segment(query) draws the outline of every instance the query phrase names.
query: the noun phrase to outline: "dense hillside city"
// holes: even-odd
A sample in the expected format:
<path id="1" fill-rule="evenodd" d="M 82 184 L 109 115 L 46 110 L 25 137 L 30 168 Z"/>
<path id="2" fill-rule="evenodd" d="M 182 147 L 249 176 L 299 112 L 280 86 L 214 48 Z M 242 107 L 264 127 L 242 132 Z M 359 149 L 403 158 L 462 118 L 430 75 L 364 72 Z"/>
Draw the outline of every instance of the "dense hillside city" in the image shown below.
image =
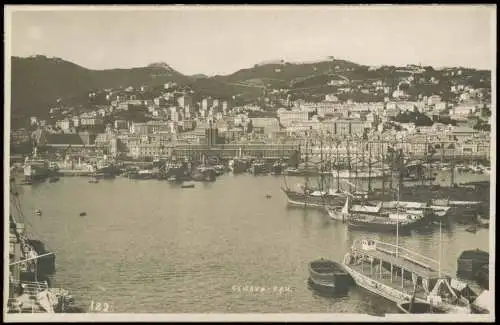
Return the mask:
<path id="1" fill-rule="evenodd" d="M 490 72 L 459 68 L 436 68 L 411 65 L 404 67 L 370 67 L 332 58 L 327 61 L 312 63 L 269 63 L 242 70 L 228 76 L 185 76 L 163 63 L 152 64 L 147 67 L 124 70 L 91 71 L 61 59 L 36 56 L 28 58 L 13 58 L 11 151 L 14 155 L 30 152 L 34 143 L 38 146 L 85 147 L 106 155 L 142 160 L 150 160 L 166 154 L 168 146 L 186 146 L 207 145 L 207 129 L 217 129 L 217 135 L 212 145 L 247 143 L 294 143 L 306 137 L 346 139 L 386 139 L 403 138 L 410 142 L 422 142 L 423 136 L 430 142 L 451 141 L 460 138 L 461 153 L 487 151 L 491 118 L 491 101 Z M 33 96 L 22 96 L 26 90 Z M 481 142 L 481 149 L 473 145 Z"/>

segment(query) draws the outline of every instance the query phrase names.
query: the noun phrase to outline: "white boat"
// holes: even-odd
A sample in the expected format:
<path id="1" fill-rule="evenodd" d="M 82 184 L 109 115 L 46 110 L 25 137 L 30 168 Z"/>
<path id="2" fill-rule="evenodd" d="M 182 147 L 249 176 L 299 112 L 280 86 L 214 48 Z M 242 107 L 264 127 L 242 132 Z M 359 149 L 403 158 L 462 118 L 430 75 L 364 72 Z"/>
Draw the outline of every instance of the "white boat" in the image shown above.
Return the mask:
<path id="1" fill-rule="evenodd" d="M 347 196 L 344 206 L 341 208 L 325 207 L 326 210 L 330 217 L 334 220 L 345 221 L 348 219 L 349 215 L 349 196 Z"/>
<path id="2" fill-rule="evenodd" d="M 452 279 L 440 271 L 439 262 L 399 246 L 386 243 L 377 240 L 367 239 L 361 239 L 354 242 L 349 252 L 345 254 L 343 262 L 344 267 L 354 280 L 357 285 L 373 293 L 399 304 L 410 301 L 413 297 L 417 303 L 427 303 L 449 313 L 460 313 L 467 314 L 471 313 L 471 307 L 469 301 L 458 293 L 452 286 Z"/>
<path id="3" fill-rule="evenodd" d="M 401 201 L 387 201 L 382 203 L 382 209 L 390 209 L 394 210 L 397 208 L 402 209 L 408 212 L 416 213 L 420 214 L 424 213 L 428 211 L 434 215 L 438 217 L 444 217 L 448 214 L 451 209 L 449 206 L 429 205 L 423 202 Z"/>

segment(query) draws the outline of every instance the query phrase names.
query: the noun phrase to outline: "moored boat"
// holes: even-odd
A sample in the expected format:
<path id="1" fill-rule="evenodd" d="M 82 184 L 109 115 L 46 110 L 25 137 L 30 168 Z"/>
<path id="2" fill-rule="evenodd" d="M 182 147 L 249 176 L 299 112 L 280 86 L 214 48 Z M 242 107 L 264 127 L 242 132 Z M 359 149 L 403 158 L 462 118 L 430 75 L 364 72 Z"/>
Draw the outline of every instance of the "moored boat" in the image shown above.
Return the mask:
<path id="1" fill-rule="evenodd" d="M 260 161 L 257 161 L 252 163 L 249 170 L 251 174 L 255 176 L 257 175 L 261 175 L 268 174 L 269 172 L 266 167 L 265 163 Z"/>
<path id="2" fill-rule="evenodd" d="M 457 281 L 441 272 L 438 262 L 399 246 L 370 239 L 360 239 L 355 241 L 344 257 L 343 266 L 352 277 L 357 285 L 363 288 L 398 304 L 405 302 L 429 303 L 434 308 L 438 308 L 447 313 L 471 313 L 470 301 L 453 288 L 452 280 Z"/>
<path id="3" fill-rule="evenodd" d="M 283 166 L 282 163 L 278 162 L 276 162 L 272 165 L 271 170 L 271 174 L 274 175 L 281 175 L 283 170 Z"/>
<path id="4" fill-rule="evenodd" d="M 209 167 L 203 166 L 201 166 L 196 169 L 191 175 L 192 180 L 196 181 L 207 182 L 211 182 L 216 181 L 216 173 L 214 169 Z"/>
<path id="5" fill-rule="evenodd" d="M 397 212 L 395 213 L 389 213 L 386 215 L 376 215 L 359 213 L 353 214 L 348 218 L 348 228 L 355 230 L 364 230 L 378 232 L 388 232 L 396 234 L 396 232 L 406 233 L 420 226 L 424 225 L 427 220 L 424 216 L 417 214 L 405 212 Z"/>
<path id="6" fill-rule="evenodd" d="M 329 293 L 346 293 L 350 284 L 353 282 L 349 275 L 344 269 L 341 264 L 333 261 L 321 258 L 321 259 L 313 261 L 309 263 L 309 278 L 308 280 L 311 287 L 317 290 Z"/>
<path id="7" fill-rule="evenodd" d="M 234 174 L 240 174 L 246 172 L 249 167 L 249 163 L 247 159 L 237 158 L 235 158 L 229 162 L 229 170 Z"/>
<path id="8" fill-rule="evenodd" d="M 346 195 L 341 192 L 337 193 L 331 192 L 326 192 L 307 188 L 300 190 L 294 190 L 283 188 L 282 189 L 286 196 L 288 204 L 294 206 L 304 206 L 317 208 L 334 207 L 342 206 L 345 201 Z"/>

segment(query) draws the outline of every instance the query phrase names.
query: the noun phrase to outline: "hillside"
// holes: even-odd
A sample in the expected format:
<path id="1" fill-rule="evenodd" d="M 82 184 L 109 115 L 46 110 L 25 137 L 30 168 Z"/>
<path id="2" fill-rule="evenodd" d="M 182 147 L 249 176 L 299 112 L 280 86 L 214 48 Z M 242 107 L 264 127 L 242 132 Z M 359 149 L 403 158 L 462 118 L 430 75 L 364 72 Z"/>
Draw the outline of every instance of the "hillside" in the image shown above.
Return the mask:
<path id="1" fill-rule="evenodd" d="M 335 59 L 331 57 L 323 61 L 296 63 L 282 61 L 274 61 L 257 64 L 251 68 L 240 70 L 230 75 L 209 77 L 201 74 L 187 76 L 173 69 L 167 63 L 153 63 L 146 67 L 126 69 L 98 70 L 91 70 L 61 59 L 37 56 L 26 58 L 12 57 L 12 115 L 22 117 L 29 115 L 45 116 L 60 97 L 68 104 L 87 104 L 89 91 L 94 91 L 132 86 L 148 85 L 161 93 L 164 82 L 173 81 L 181 86 L 186 86 L 194 91 L 197 99 L 207 96 L 223 99 L 235 99 L 234 104 L 239 104 L 255 101 L 264 96 L 269 89 L 286 89 L 295 98 L 301 98 L 315 101 L 324 99 L 325 94 L 337 93 L 340 87 L 351 87 L 354 91 L 349 94 L 338 94 L 340 100 L 352 99 L 358 101 L 383 100 L 385 94 L 378 92 L 367 95 L 361 92 L 362 88 L 370 88 L 372 81 L 381 81 L 389 87 L 396 87 L 402 77 L 408 77 L 411 73 L 404 68 L 385 66 L 375 69 L 348 61 Z M 446 72 L 460 69 L 435 70 L 430 67 L 425 67 L 424 72 L 419 73 L 408 91 L 412 98 L 420 94 L 425 95 L 440 94 L 446 101 L 454 97 L 450 92 L 450 86 L 458 83 L 470 85 L 474 88 L 489 88 L 492 72 L 462 69 L 462 74 L 452 76 Z M 433 76 L 441 81 L 437 84 L 427 82 Z M 426 79 L 421 82 L 416 79 Z"/>
<path id="2" fill-rule="evenodd" d="M 359 69 L 361 66 L 355 63 L 343 60 L 336 60 L 332 59 L 327 61 L 311 63 L 292 63 L 284 61 L 280 63 L 273 62 L 268 64 L 256 65 L 252 68 L 240 70 L 228 76 L 216 76 L 214 78 L 220 81 L 233 83 L 251 80 L 261 79 L 272 87 L 289 86 L 294 82 L 305 77 L 314 76 L 319 76 L 338 71 L 343 71 L 353 69 Z"/>
<path id="3" fill-rule="evenodd" d="M 86 100 L 89 91 L 107 88 L 115 88 L 131 86 L 135 87 L 146 84 L 160 84 L 170 81 L 185 84 L 190 82 L 189 78 L 174 70 L 164 63 L 158 63 L 141 68 L 102 70 L 91 70 L 61 59 L 42 56 L 34 57 L 24 58 L 12 57 L 11 62 L 11 87 L 11 101 L 13 117 L 31 114 L 44 116 L 48 111 L 50 106 L 54 105 L 59 97 L 69 102 Z"/>

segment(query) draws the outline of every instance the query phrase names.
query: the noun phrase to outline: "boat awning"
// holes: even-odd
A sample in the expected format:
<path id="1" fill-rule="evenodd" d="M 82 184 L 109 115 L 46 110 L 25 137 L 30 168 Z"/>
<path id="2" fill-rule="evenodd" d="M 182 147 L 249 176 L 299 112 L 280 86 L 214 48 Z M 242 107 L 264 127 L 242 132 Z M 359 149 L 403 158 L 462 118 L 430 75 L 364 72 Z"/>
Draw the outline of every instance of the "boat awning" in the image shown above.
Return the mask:
<path id="1" fill-rule="evenodd" d="M 407 259 L 404 255 L 397 257 L 391 254 L 381 251 L 377 248 L 376 250 L 368 250 L 360 249 L 356 248 L 355 250 L 361 252 L 365 255 L 367 255 L 382 261 L 387 262 L 394 265 L 394 266 L 402 268 L 410 272 L 415 273 L 419 276 L 429 279 L 433 279 L 439 277 L 438 271 L 424 267 Z"/>
<path id="2" fill-rule="evenodd" d="M 383 202 L 382 205 L 385 208 L 394 208 L 398 207 L 401 208 L 420 209 L 424 209 L 427 205 L 428 204 L 420 202 L 400 201 L 401 202 L 395 201 L 389 201 L 387 202 Z"/>
<path id="3" fill-rule="evenodd" d="M 314 196 L 322 196 L 326 195 L 326 192 L 316 191 L 313 192 L 309 195 Z"/>
<path id="4" fill-rule="evenodd" d="M 366 213 L 377 213 L 379 212 L 381 207 L 379 206 L 372 206 L 358 205 L 354 205 L 351 207 L 351 211 L 355 212 Z"/>

